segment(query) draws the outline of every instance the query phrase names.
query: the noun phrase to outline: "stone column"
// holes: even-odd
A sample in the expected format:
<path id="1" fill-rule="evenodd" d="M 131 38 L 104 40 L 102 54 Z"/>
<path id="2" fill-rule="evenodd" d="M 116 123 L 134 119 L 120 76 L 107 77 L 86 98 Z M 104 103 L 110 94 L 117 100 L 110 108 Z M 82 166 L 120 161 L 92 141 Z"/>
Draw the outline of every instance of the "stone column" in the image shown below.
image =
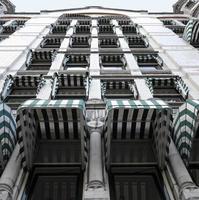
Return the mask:
<path id="1" fill-rule="evenodd" d="M 186 200 L 199 199 L 199 188 L 196 186 L 187 170 L 172 140 L 171 142 L 169 152 L 169 163 L 173 172 L 177 183 L 179 187 L 179 199 L 184 200 Z"/>
<path id="2" fill-rule="evenodd" d="M 96 122 L 92 121 L 88 123 L 88 124 L 90 131 L 90 145 L 89 164 L 89 170 L 88 174 L 89 174 L 88 184 L 88 188 L 102 188 L 104 185 L 103 176 L 102 157 L 102 151 L 101 144 L 102 146 L 101 139 L 102 127 L 103 123 L 101 122 Z"/>
<path id="3" fill-rule="evenodd" d="M 18 177 L 21 167 L 21 157 L 19 154 L 19 146 L 18 143 L 15 147 L 15 148 L 9 161 L 8 162 L 0 179 L 0 200 L 5 200 L 12 199 L 13 189 L 15 185 L 15 183 Z"/>

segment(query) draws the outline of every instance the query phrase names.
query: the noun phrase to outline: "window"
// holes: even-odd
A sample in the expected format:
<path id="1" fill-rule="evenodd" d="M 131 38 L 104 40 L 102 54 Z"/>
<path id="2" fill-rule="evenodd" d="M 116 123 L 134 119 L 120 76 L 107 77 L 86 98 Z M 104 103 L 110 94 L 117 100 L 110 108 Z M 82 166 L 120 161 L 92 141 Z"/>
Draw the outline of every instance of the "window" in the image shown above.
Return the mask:
<path id="1" fill-rule="evenodd" d="M 173 20 L 161 20 L 165 26 L 177 25 L 176 24 Z"/>
<path id="2" fill-rule="evenodd" d="M 68 26 L 62 25 L 51 25 L 51 27 L 50 34 L 59 35 L 66 35 L 66 31 L 68 30 Z"/>
<path id="3" fill-rule="evenodd" d="M 91 20 L 78 20 L 77 24 L 80 25 L 91 25 Z"/>
<path id="4" fill-rule="evenodd" d="M 114 34 L 114 26 L 112 25 L 100 25 L 98 28 L 98 33 L 101 34 Z"/>
<path id="5" fill-rule="evenodd" d="M 71 22 L 71 20 L 65 19 L 60 19 L 59 21 L 58 19 L 57 25 L 62 25 L 69 26 Z"/>
<path id="6" fill-rule="evenodd" d="M 136 36 L 129 36 L 127 37 L 128 43 L 130 48 L 146 48 L 150 45 L 149 44 L 145 37 L 143 36 L 138 36 L 134 35 Z"/>
<path id="7" fill-rule="evenodd" d="M 98 25 L 110 25 L 111 19 L 107 18 L 98 18 Z"/>
<path id="8" fill-rule="evenodd" d="M 167 28 L 171 29 L 172 31 L 178 35 L 182 36 L 184 32 L 185 26 L 170 26 L 172 27 L 167 26 Z"/>
<path id="9" fill-rule="evenodd" d="M 44 174 L 42 168 L 35 168 L 34 170 L 34 174 L 33 176 L 29 178 L 28 183 L 31 191 L 27 191 L 26 198 L 32 200 L 41 200 L 48 199 L 50 200 L 53 196 L 53 199 L 65 199 L 67 196 L 67 199 L 76 200 L 81 200 L 82 198 L 83 182 L 83 176 L 81 171 L 75 166 L 70 167 L 72 168 L 68 167 L 63 168 L 65 167 L 58 168 L 48 167 Z"/>
<path id="10" fill-rule="evenodd" d="M 125 99 L 132 100 L 137 99 L 138 95 L 137 95 L 138 93 L 134 81 L 130 81 L 126 80 L 125 81 L 113 80 L 102 80 L 102 90 L 103 98 L 106 99 Z"/>
<path id="11" fill-rule="evenodd" d="M 1 30 L 0 29 L 0 34 L 3 35 L 8 35 L 8 36 L 15 32 L 19 27 L 18 26 L 10 25 L 8 26 L 3 26 Z"/>
<path id="12" fill-rule="evenodd" d="M 163 71 L 163 63 L 162 59 L 157 55 L 159 54 L 136 54 L 134 55 L 139 67 L 140 67 L 140 69 L 144 74 L 151 73 L 157 73 Z"/>
<path id="13" fill-rule="evenodd" d="M 123 34 L 137 34 L 138 30 L 137 32 L 137 27 L 134 25 L 123 25 L 121 26 Z"/>
<path id="14" fill-rule="evenodd" d="M 42 78 L 41 76 L 17 76 L 13 77 L 11 76 L 5 81 L 5 85 L 7 85 L 7 87 L 4 87 L 2 95 L 3 94 L 4 94 L 3 99 L 3 101 L 7 103 L 12 109 L 16 110 L 20 104 L 29 99 L 36 98 L 37 90 L 38 86 L 41 82 Z"/>
<path id="15" fill-rule="evenodd" d="M 90 26 L 88 25 L 77 25 L 76 24 L 74 33 L 77 34 L 90 34 Z"/>
<path id="16" fill-rule="evenodd" d="M 195 6 L 196 2 L 195 0 L 189 0 L 186 5 L 185 7 L 189 9 L 191 9 Z"/>
<path id="17" fill-rule="evenodd" d="M 162 20 L 161 20 L 165 26 L 165 27 L 170 29 L 180 37 L 182 37 L 185 27 L 185 25 L 178 25 L 175 21 L 171 19 L 166 19 L 168 20 L 164 19 Z"/>
<path id="18" fill-rule="evenodd" d="M 184 25 L 188 25 L 187 24 L 189 20 L 180 20 L 180 23 L 181 21 Z"/>
<path id="19" fill-rule="evenodd" d="M 133 22 L 130 20 L 118 20 L 118 23 L 120 26 L 125 25 L 129 25 Z"/>
<path id="20" fill-rule="evenodd" d="M 29 54 L 27 55 L 26 64 L 26 68 L 27 70 L 40 71 L 48 71 L 50 69 L 52 62 L 54 59 L 56 55 L 56 51 L 34 51 L 30 50 Z"/>
<path id="21" fill-rule="evenodd" d="M 0 20 L 0 25 L 4 25 L 7 21 L 8 23 L 8 20 Z"/>
<path id="22" fill-rule="evenodd" d="M 52 99 L 82 99 L 86 100 L 88 95 L 88 89 L 89 85 L 88 77 L 87 75 L 69 74 L 65 75 L 63 74 L 59 75 L 55 74 L 53 78 L 53 86 L 51 97 L 52 95 Z"/>
<path id="23" fill-rule="evenodd" d="M 75 69 L 73 70 L 78 69 L 86 69 L 89 65 L 88 55 L 82 54 L 73 54 L 71 55 L 66 55 L 64 60 L 63 63 L 64 70 L 69 69 Z"/>
<path id="24" fill-rule="evenodd" d="M 64 38 L 56 37 L 47 37 L 49 38 L 44 38 L 40 45 L 41 48 L 46 48 L 55 49 L 59 49 L 61 45 L 61 41 L 62 42 Z"/>
<path id="25" fill-rule="evenodd" d="M 120 46 L 119 43 L 118 38 L 116 37 L 102 37 L 100 38 L 99 39 L 99 47 L 102 48 L 118 48 Z"/>
<path id="26" fill-rule="evenodd" d="M 124 58 L 122 54 L 116 55 L 102 55 L 104 54 L 100 55 L 100 66 L 104 68 L 110 68 L 125 69 L 126 67 L 126 60 Z"/>
<path id="27" fill-rule="evenodd" d="M 158 98 L 163 100 L 167 102 L 173 109 L 176 109 L 183 104 L 188 97 L 188 93 L 189 93 L 188 87 L 186 85 L 180 77 L 172 77 L 170 78 L 149 78 L 150 83 L 152 87 L 152 91 L 153 95 L 154 98 Z"/>
<path id="28" fill-rule="evenodd" d="M 90 37 L 86 36 L 73 36 L 72 38 L 71 36 L 70 43 L 70 47 L 75 48 L 89 48 L 90 46 Z"/>

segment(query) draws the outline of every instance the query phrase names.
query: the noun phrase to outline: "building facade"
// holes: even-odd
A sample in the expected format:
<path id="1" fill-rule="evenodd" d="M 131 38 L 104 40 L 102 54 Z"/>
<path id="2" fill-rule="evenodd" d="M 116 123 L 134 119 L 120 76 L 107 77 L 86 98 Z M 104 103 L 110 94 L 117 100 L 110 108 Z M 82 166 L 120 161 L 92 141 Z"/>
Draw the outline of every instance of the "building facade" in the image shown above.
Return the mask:
<path id="1" fill-rule="evenodd" d="M 3 14 L 0 19 L 0 82 L 1 100 L 0 133 L 1 137 L 0 148 L 0 199 L 37 200 L 61 199 L 65 200 L 149 200 L 179 200 L 199 199 L 199 159 L 198 155 L 199 113 L 199 33 L 199 24 L 196 16 L 183 10 L 186 1 L 178 1 L 174 6 L 174 13 L 150 13 L 146 11 L 139 11 L 103 8 L 97 6 L 73 9 L 41 11 L 40 13 L 23 13 Z"/>

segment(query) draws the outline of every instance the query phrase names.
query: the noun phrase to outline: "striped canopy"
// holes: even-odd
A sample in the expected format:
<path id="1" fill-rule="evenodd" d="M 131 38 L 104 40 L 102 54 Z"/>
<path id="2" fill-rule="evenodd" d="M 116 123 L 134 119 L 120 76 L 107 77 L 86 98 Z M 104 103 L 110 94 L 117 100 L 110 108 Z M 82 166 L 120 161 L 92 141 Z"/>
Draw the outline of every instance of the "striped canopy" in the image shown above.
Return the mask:
<path id="1" fill-rule="evenodd" d="M 173 125 L 174 129 L 173 139 L 180 154 L 186 165 L 189 163 L 190 155 L 191 155 L 193 139 L 197 136 L 196 135 L 198 127 L 199 107 L 199 101 L 195 100 L 191 100 L 189 99 L 188 101 L 179 108 L 178 112 L 175 117 Z"/>
<path id="2" fill-rule="evenodd" d="M 191 19 L 187 24 L 184 31 L 183 38 L 186 41 L 190 43 L 194 43 L 192 44 L 199 42 L 199 20 L 197 19 Z"/>
<path id="3" fill-rule="evenodd" d="M 12 153 L 15 147 L 16 143 L 16 124 L 15 119 L 11 111 L 11 108 L 9 107 L 4 103 L 0 103 L 0 142 L 1 146 L 0 155 L 0 165 L 3 169 L 4 168 Z"/>
<path id="4" fill-rule="evenodd" d="M 107 101 L 107 115 L 105 127 L 106 154 L 106 163 L 109 168 L 110 162 L 110 156 L 111 140 L 124 140 L 147 139 L 153 139 L 159 166 L 162 170 L 165 166 L 165 162 L 169 151 L 170 136 L 172 121 L 172 113 L 171 109 L 164 101 L 160 100 L 156 100 L 138 101 L 139 100 L 131 101 L 116 100 L 114 101 Z"/>
<path id="5" fill-rule="evenodd" d="M 82 167 L 85 167 L 85 163 L 87 159 L 87 150 L 86 139 L 87 137 L 85 129 L 85 123 L 84 116 L 85 106 L 84 101 L 80 100 L 29 100 L 23 104 L 19 108 L 17 112 L 17 134 L 18 140 L 20 147 L 20 152 L 22 156 L 22 164 L 24 168 L 31 169 L 33 162 L 34 153 L 37 142 L 38 139 L 51 140 L 71 140 L 80 141 L 81 145 L 81 153 Z"/>

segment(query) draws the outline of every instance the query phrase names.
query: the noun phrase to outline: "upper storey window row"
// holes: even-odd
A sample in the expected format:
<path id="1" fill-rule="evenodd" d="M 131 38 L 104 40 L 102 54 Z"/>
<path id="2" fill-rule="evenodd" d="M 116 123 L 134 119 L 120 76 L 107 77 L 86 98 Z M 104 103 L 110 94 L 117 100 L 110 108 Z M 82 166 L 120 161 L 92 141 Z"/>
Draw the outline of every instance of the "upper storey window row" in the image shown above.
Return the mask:
<path id="1" fill-rule="evenodd" d="M 189 20 L 178 20 L 185 25 L 187 25 L 187 24 Z"/>
<path id="2" fill-rule="evenodd" d="M 48 37 L 44 38 L 40 45 L 41 48 L 57 49 L 59 49 L 64 38 L 58 37 Z"/>
<path id="3" fill-rule="evenodd" d="M 2 91 L 1 95 L 1 99 L 5 102 L 14 110 L 16 110 L 20 104 L 29 99 L 37 98 L 36 97 L 36 95 L 43 83 L 42 82 L 44 81 L 42 76 L 18 76 L 12 77 L 10 74 L 6 79 Z"/>
<path id="4" fill-rule="evenodd" d="M 169 19 L 165 19 L 161 20 L 165 26 L 166 27 L 170 29 L 175 33 L 181 37 L 183 34 L 185 27 L 185 25 L 181 25 L 174 21 L 175 20 Z"/>
<path id="5" fill-rule="evenodd" d="M 155 52 L 153 53 L 140 53 L 134 54 L 135 58 L 140 69 L 143 74 L 169 74 L 170 72 L 170 71 L 165 69 L 164 63 L 160 56 L 156 53 Z"/>
<path id="6" fill-rule="evenodd" d="M 89 67 L 89 56 L 86 54 L 75 54 L 71 55 L 66 55 L 64 59 L 63 64 L 64 70 L 70 70 L 85 69 Z"/>
<path id="7" fill-rule="evenodd" d="M 0 19 L 0 25 L 4 25 L 5 23 L 9 21 L 10 20 Z"/>
<path id="8" fill-rule="evenodd" d="M 59 17 L 59 20 L 69 19 L 73 20 L 71 19 L 85 19 L 86 20 L 91 19 L 91 17 L 83 14 L 78 14 L 72 13 L 74 14 L 70 13 L 72 14 L 64 14 Z"/>
<path id="9" fill-rule="evenodd" d="M 118 20 L 118 23 L 120 26 L 125 25 L 131 25 L 132 23 L 132 21 L 130 20 L 125 19 L 127 20 L 122 19 L 124 20 Z"/>
<path id="10" fill-rule="evenodd" d="M 68 26 L 64 25 L 51 25 L 51 27 L 50 34 L 57 35 L 66 35 L 66 31 L 68 30 Z"/>
<path id="11" fill-rule="evenodd" d="M 102 48 L 118 48 L 120 46 L 119 41 L 117 37 L 103 37 L 99 38 L 99 47 Z"/>
<path id="12" fill-rule="evenodd" d="M 125 69 L 126 65 L 126 61 L 123 55 L 122 54 L 116 55 L 118 54 L 110 55 L 101 54 L 100 57 L 100 66 L 104 68 L 116 68 Z"/>
<path id="13" fill-rule="evenodd" d="M 42 71 L 47 71 L 49 70 L 54 59 L 56 55 L 56 51 L 33 51 L 31 49 L 27 56 L 26 63 L 26 68 L 27 70 Z"/>
<path id="14" fill-rule="evenodd" d="M 74 34 L 90 34 L 91 32 L 91 26 L 89 25 L 76 25 L 74 30 Z"/>
<path id="15" fill-rule="evenodd" d="M 91 25 L 91 20 L 78 20 L 77 23 L 77 25 Z"/>
<path id="16" fill-rule="evenodd" d="M 90 37 L 88 36 L 73 36 L 72 38 L 71 36 L 70 43 L 70 47 L 75 48 L 89 48 L 90 46 Z"/>
<path id="17" fill-rule="evenodd" d="M 112 25 L 100 25 L 98 28 L 98 33 L 101 34 L 114 34 L 115 33 L 114 28 L 114 26 Z"/>
<path id="18" fill-rule="evenodd" d="M 98 25 L 110 25 L 111 23 L 111 19 L 106 17 L 99 17 L 98 20 Z"/>
<path id="19" fill-rule="evenodd" d="M 130 48 L 145 48 L 149 47 L 149 43 L 147 39 L 146 38 L 146 37 L 139 35 L 134 35 L 132 36 L 127 36 L 127 40 Z"/>
<path id="20" fill-rule="evenodd" d="M 137 34 L 138 32 L 138 30 L 137 25 L 122 25 L 121 27 L 123 34 L 127 35 L 130 34 Z"/>
<path id="21" fill-rule="evenodd" d="M 138 94 L 136 86 L 134 81 L 130 81 L 126 80 L 125 81 L 113 80 L 102 80 L 102 95 L 104 100 L 107 99 L 130 99 L 134 100 L 138 98 Z"/>
<path id="22" fill-rule="evenodd" d="M 58 25 L 62 25 L 69 26 L 71 22 L 71 20 L 67 19 L 59 19 L 56 24 Z"/>
<path id="23" fill-rule="evenodd" d="M 191 9 L 196 5 L 197 1 L 195 0 L 189 0 L 185 6 L 186 8 Z"/>
<path id="24" fill-rule="evenodd" d="M 9 35 L 13 34 L 14 32 L 22 27 L 26 21 L 27 20 L 15 20 L 10 24 L 8 25 L 4 24 L 0 26 L 0 33 L 1 37 L 0 35 L 1 40 L 2 40 L 9 37 Z"/>

